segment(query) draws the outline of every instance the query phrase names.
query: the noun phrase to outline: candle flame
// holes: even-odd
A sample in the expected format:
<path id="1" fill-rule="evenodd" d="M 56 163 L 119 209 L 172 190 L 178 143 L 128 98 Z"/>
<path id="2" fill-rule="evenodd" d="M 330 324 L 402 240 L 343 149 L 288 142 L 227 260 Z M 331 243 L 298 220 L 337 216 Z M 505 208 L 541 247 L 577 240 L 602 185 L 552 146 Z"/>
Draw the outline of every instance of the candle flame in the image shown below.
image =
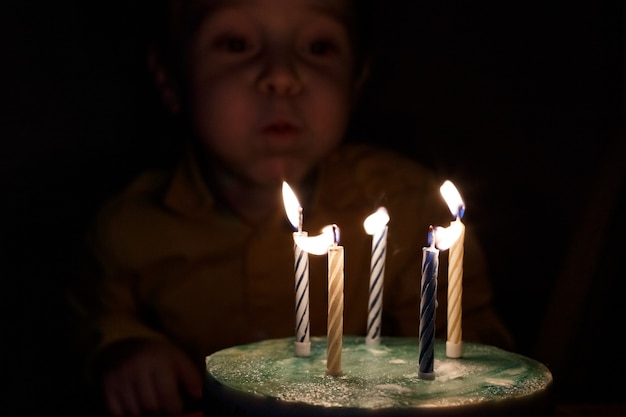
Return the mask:
<path id="1" fill-rule="evenodd" d="M 306 252 L 317 255 L 323 255 L 327 253 L 330 247 L 337 243 L 339 238 L 339 228 L 335 225 L 329 225 L 324 227 L 321 234 L 316 236 L 294 236 L 294 241 L 300 248 Z"/>
<path id="2" fill-rule="evenodd" d="M 441 250 L 445 250 L 449 249 L 460 236 L 462 231 L 462 226 L 460 222 L 452 222 L 449 227 L 443 227 L 439 226 L 435 228 L 435 245 L 437 249 Z"/>
<path id="3" fill-rule="evenodd" d="M 282 188 L 283 202 L 286 214 L 290 222 L 294 228 L 298 229 L 301 227 L 300 222 L 301 217 L 302 209 L 298 200 L 295 194 L 291 188 L 288 183 L 283 181 Z"/>
<path id="4" fill-rule="evenodd" d="M 452 182 L 447 179 L 440 188 L 440 191 L 450 210 L 450 211 L 455 218 L 462 218 L 464 214 L 465 209 L 465 205 L 461 196 L 459 192 Z"/>
<path id="5" fill-rule="evenodd" d="M 367 234 L 371 235 L 375 235 L 376 233 L 381 232 L 388 223 L 390 218 L 387 211 L 385 207 L 379 207 L 376 212 L 373 213 L 366 218 L 363 225 Z"/>

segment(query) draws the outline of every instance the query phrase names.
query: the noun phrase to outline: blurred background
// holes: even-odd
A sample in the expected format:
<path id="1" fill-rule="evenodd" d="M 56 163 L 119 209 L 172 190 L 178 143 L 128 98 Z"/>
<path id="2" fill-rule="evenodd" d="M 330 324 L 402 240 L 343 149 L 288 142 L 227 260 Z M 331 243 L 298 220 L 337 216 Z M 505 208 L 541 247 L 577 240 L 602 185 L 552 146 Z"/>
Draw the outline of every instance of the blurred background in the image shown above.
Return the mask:
<path id="1" fill-rule="evenodd" d="M 622 265 L 625 199 L 626 8 L 623 1 L 571 2 L 411 2 L 395 0 L 383 3 L 375 27 L 377 60 L 356 119 L 355 140 L 378 143 L 404 152 L 455 183 L 466 199 L 466 224 L 477 231 L 487 251 L 499 310 L 516 337 L 519 352 L 545 362 L 555 375 L 559 403 L 621 403 L 626 361 L 617 344 L 626 315 L 621 305 L 626 273 Z M 2 290 L 2 343 L 8 350 L 2 362 L 11 387 L 1 394 L 19 407 L 14 415 L 72 415 L 74 401 L 80 400 L 81 391 L 76 382 L 61 292 L 80 249 L 85 225 L 101 201 L 118 190 L 142 168 L 161 163 L 168 151 L 163 135 L 162 117 L 141 57 L 146 12 L 135 2 L 7 2 L 1 8 L 3 85 L 2 146 L 0 153 Z"/>

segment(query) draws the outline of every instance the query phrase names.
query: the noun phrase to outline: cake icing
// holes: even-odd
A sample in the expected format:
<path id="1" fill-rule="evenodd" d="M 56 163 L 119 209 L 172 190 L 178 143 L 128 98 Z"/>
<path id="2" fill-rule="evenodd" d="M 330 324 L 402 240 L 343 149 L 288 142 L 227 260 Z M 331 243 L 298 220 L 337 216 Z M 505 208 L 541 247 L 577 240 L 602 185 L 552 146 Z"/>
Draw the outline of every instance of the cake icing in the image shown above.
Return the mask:
<path id="1" fill-rule="evenodd" d="M 490 346 L 465 342 L 463 346 L 463 358 L 455 359 L 445 358 L 445 342 L 435 341 L 435 380 L 418 379 L 418 338 L 384 338 L 378 347 L 367 347 L 363 337 L 344 336 L 341 361 L 343 372 L 341 376 L 326 376 L 326 338 L 311 338 L 311 353 L 309 357 L 295 357 L 293 338 L 275 339 L 229 348 L 206 357 L 205 407 L 207 416 L 220 412 L 226 415 L 259 416 L 295 415 L 364 416 L 472 415 L 495 416 L 550 415 L 552 411 L 551 397 L 552 375 L 544 365 L 527 357 Z"/>

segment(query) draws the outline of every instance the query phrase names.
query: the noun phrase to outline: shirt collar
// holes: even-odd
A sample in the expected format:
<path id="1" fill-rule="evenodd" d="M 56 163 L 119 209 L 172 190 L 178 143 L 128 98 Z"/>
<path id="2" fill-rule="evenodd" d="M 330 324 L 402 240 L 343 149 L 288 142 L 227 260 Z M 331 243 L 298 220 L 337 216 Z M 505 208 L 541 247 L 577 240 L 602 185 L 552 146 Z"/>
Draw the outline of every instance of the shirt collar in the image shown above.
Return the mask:
<path id="1" fill-rule="evenodd" d="M 313 193 L 309 202 L 309 206 L 304 209 L 310 214 L 316 213 L 322 206 L 334 212 L 350 208 L 354 205 L 355 201 L 362 202 L 365 197 L 360 189 L 355 187 L 352 178 L 360 175 L 356 169 L 356 163 L 363 154 L 363 149 L 356 147 L 341 147 L 329 156 L 320 166 L 317 177 L 314 181 Z M 165 206 L 182 215 L 197 218 L 203 217 L 213 210 L 215 205 L 215 199 L 204 180 L 192 147 L 190 146 L 175 169 L 172 179 L 165 194 L 164 201 Z"/>
<path id="2" fill-rule="evenodd" d="M 213 207 L 215 203 L 214 197 L 206 185 L 199 168 L 197 160 L 194 156 L 191 147 L 188 147 L 182 159 L 177 166 L 174 171 L 173 177 L 165 194 L 164 203 L 167 207 L 183 215 L 193 217 L 201 217 L 206 215 Z"/>

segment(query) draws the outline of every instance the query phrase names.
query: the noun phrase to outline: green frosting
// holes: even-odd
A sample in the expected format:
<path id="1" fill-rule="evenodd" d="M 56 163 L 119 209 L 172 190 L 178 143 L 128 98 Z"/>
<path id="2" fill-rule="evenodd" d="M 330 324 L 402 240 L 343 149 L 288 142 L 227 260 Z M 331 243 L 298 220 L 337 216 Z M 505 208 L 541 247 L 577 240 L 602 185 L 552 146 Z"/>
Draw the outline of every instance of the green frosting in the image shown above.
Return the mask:
<path id="1" fill-rule="evenodd" d="M 383 338 L 379 347 L 367 347 L 363 337 L 344 336 L 342 354 L 342 376 L 326 376 L 326 338 L 311 338 L 311 356 L 302 358 L 294 355 L 294 338 L 277 339 L 229 348 L 210 355 L 206 360 L 207 395 L 213 401 L 229 397 L 245 409 L 241 402 L 248 398 L 254 402 L 253 409 L 276 406 L 284 409 L 301 404 L 304 408 L 374 410 L 422 409 L 437 410 L 467 410 L 517 409 L 532 405 L 535 412 L 549 406 L 547 401 L 552 382 L 552 375 L 544 365 L 527 357 L 491 346 L 464 342 L 462 359 L 450 359 L 445 356 L 445 342 L 435 341 L 435 380 L 418 379 L 418 338 Z"/>

